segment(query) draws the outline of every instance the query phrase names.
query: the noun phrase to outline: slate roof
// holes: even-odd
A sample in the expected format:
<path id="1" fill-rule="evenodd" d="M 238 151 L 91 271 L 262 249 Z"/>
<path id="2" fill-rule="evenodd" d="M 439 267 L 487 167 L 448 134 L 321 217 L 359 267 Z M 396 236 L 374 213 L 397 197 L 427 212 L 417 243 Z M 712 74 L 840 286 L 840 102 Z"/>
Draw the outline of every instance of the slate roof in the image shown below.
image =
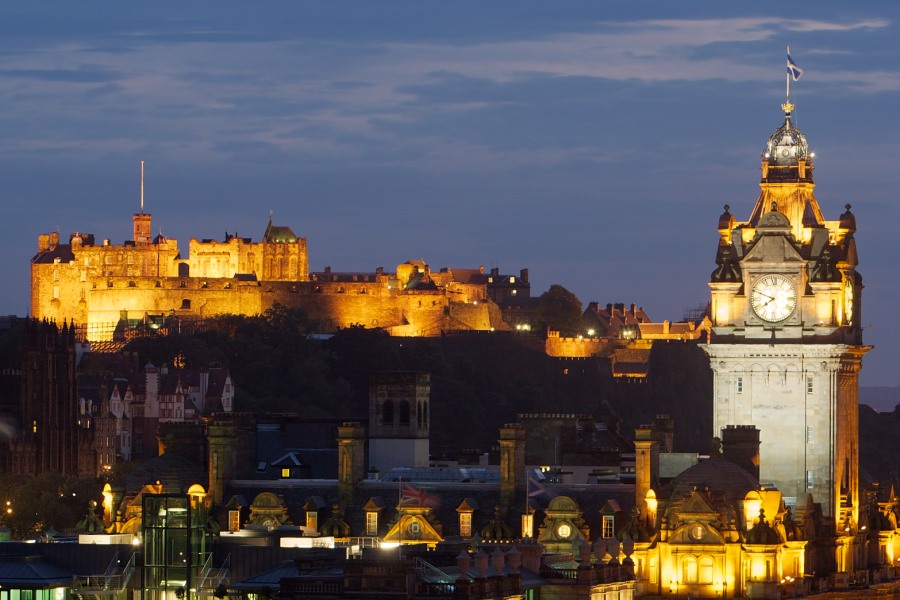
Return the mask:
<path id="1" fill-rule="evenodd" d="M 725 502 L 743 499 L 748 491 L 759 489 L 759 483 L 753 476 L 740 466 L 720 456 L 714 456 L 687 469 L 677 476 L 666 486 L 661 490 L 660 497 L 664 498 L 675 499 L 688 496 L 695 488 L 701 490 L 708 487 L 714 494 Z"/>
<path id="2" fill-rule="evenodd" d="M 443 527 L 443 537 L 459 535 L 459 520 L 456 510 L 464 501 L 477 503 L 479 507 L 473 515 L 473 530 L 479 532 L 493 519 L 495 507 L 499 502 L 499 485 L 495 483 L 480 483 L 432 482 L 412 485 L 425 491 L 439 502 L 433 513 Z M 324 501 L 325 507 L 319 513 L 319 522 L 324 523 L 331 515 L 331 505 L 339 502 L 337 483 L 333 480 L 293 480 L 262 481 L 246 480 L 230 482 L 225 495 L 241 494 L 251 499 L 263 491 L 277 493 L 284 501 L 293 524 L 305 523 L 305 512 L 302 507 L 309 498 L 319 495 Z M 623 508 L 625 519 L 634 503 L 634 484 L 615 483 L 611 484 L 577 485 L 545 484 L 554 494 L 572 497 L 583 510 L 585 520 L 591 528 L 592 540 L 601 532 L 601 510 L 608 501 L 615 501 Z M 352 536 L 365 535 L 365 506 L 371 499 L 386 506 L 379 519 L 379 537 L 387 533 L 389 521 L 395 517 L 400 492 L 399 483 L 369 480 L 358 483 L 352 502 L 344 510 L 344 520 L 350 527 Z M 516 532 L 521 528 L 520 514 L 525 506 L 524 490 L 520 490 L 515 507 L 506 517 L 507 524 Z M 545 497 L 533 497 L 532 504 L 542 512 L 551 498 Z M 541 523 L 544 515 L 540 511 L 535 520 L 535 527 Z"/>
<path id="3" fill-rule="evenodd" d="M 139 492 L 144 485 L 159 482 L 164 485 L 167 491 L 178 492 L 186 492 L 190 486 L 198 482 L 207 482 L 206 470 L 187 458 L 173 454 L 167 453 L 147 461 L 129 473 L 125 479 L 125 488 L 126 494 L 133 494 Z"/>
<path id="4" fill-rule="evenodd" d="M 31 544 L 20 542 L 0 542 L 0 586 L 7 588 L 44 589 L 72 585 L 73 576 L 84 577 L 90 575 L 102 574 L 116 553 L 125 562 L 134 551 L 133 547 L 120 545 Z"/>
<path id="5" fill-rule="evenodd" d="M 76 259 L 72 251 L 71 244 L 57 244 L 54 248 L 46 251 L 37 253 L 32 259 L 32 263 L 37 264 L 53 264 L 58 258 L 60 263 L 67 263 Z"/>
<path id="6" fill-rule="evenodd" d="M 33 589 L 58 587 L 71 584 L 72 578 L 71 573 L 49 562 L 46 558 L 38 556 L 30 556 L 20 557 L 1 557 L 0 562 L 0 585 L 6 588 L 20 588 Z"/>

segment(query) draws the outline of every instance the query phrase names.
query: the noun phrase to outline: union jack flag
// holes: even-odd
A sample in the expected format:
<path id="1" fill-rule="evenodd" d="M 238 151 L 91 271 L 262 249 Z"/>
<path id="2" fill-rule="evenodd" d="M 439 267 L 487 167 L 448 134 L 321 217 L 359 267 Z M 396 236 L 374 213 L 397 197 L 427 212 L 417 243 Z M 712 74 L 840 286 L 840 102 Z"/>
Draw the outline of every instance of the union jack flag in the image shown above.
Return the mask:
<path id="1" fill-rule="evenodd" d="M 439 499 L 436 495 L 430 494 L 424 490 L 418 489 L 412 485 L 404 483 L 401 489 L 400 505 L 405 505 L 420 506 L 418 507 L 428 506 L 432 508 L 437 508 L 440 503 Z"/>

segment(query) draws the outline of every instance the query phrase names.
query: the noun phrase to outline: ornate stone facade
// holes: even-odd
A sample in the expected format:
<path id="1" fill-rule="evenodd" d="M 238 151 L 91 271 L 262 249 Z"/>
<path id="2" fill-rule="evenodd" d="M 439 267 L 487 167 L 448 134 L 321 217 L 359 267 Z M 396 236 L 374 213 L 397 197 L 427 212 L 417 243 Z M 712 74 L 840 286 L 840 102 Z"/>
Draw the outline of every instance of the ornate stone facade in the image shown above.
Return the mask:
<path id="1" fill-rule="evenodd" d="M 859 504 L 857 397 L 859 361 L 869 348 L 863 345 L 860 315 L 862 280 L 856 270 L 855 219 L 849 209 L 836 221 L 825 221 L 814 194 L 813 163 L 805 137 L 791 122 L 792 105 L 784 104 L 784 123 L 770 138 L 762 156 L 761 192 L 748 221 L 737 222 L 726 207 L 719 221 L 718 265 L 711 277 L 711 343 L 706 346 L 714 376 L 714 432 L 733 424 L 753 424 L 761 430 L 760 482 L 775 484 L 789 505 L 802 505 L 811 493 L 838 530 L 857 527 Z"/>

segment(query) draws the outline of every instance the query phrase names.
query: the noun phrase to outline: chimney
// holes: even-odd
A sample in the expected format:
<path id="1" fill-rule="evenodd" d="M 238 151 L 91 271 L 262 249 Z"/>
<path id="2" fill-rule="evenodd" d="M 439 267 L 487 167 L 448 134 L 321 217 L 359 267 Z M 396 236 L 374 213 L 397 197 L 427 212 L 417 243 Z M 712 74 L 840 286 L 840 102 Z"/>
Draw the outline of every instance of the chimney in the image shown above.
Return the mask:
<path id="1" fill-rule="evenodd" d="M 52 250 L 58 246 L 59 242 L 59 232 L 51 232 L 49 235 L 49 249 Z"/>
<path id="2" fill-rule="evenodd" d="M 760 443 L 760 431 L 753 425 L 728 425 L 722 432 L 723 457 L 743 468 L 758 480 L 760 461 L 759 451 Z"/>
<path id="3" fill-rule="evenodd" d="M 522 282 L 526 283 L 530 282 L 528 281 L 529 273 L 529 269 L 525 268 L 520 270 L 520 278 Z"/>
<path id="4" fill-rule="evenodd" d="M 50 247 L 50 238 L 49 234 L 40 234 L 38 237 L 38 253 L 49 251 Z"/>
<path id="5" fill-rule="evenodd" d="M 635 506 L 641 509 L 642 515 L 646 515 L 645 500 L 648 492 L 657 484 L 659 469 L 659 444 L 654 437 L 653 426 L 645 425 L 635 429 Z"/>
<path id="6" fill-rule="evenodd" d="M 500 430 L 500 460 L 501 476 L 500 489 L 501 501 L 508 506 L 513 506 L 516 492 L 520 488 L 524 487 L 525 451 L 525 427 L 519 423 L 511 423 L 503 426 Z"/>
<path id="7" fill-rule="evenodd" d="M 364 427 L 358 422 L 344 422 L 338 429 L 337 439 L 339 455 L 338 478 L 339 494 L 344 505 L 346 505 L 352 497 L 355 485 L 364 478 L 365 432 Z"/>
<path id="8" fill-rule="evenodd" d="M 654 439 L 658 441 L 660 445 L 660 452 L 668 453 L 674 452 L 674 419 L 668 415 L 662 414 L 656 416 L 654 423 Z"/>
<path id="9" fill-rule="evenodd" d="M 490 271 L 490 275 L 494 277 L 499 277 L 499 268 L 497 267 L 493 267 Z"/>

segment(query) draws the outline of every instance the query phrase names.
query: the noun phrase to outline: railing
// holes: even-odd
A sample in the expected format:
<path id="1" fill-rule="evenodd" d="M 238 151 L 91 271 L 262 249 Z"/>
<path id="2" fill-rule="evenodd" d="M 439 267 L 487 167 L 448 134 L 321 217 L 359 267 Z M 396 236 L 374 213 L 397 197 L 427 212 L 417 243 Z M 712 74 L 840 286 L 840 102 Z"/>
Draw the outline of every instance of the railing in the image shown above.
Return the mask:
<path id="1" fill-rule="evenodd" d="M 419 557 L 414 557 L 414 569 L 419 577 L 427 580 L 431 583 L 438 583 L 445 584 L 454 582 L 455 578 Z M 434 578 L 433 582 L 430 578 Z"/>
<path id="2" fill-rule="evenodd" d="M 203 568 L 198 576 L 198 583 L 197 585 L 198 595 L 214 595 L 217 589 L 222 585 L 226 578 L 230 568 L 230 553 L 219 568 L 212 567 L 212 554 L 210 554 Z"/>
<path id="3" fill-rule="evenodd" d="M 362 554 L 362 550 L 368 548 L 378 548 L 383 542 L 382 538 L 370 536 L 364 536 L 360 537 L 354 537 L 346 538 L 345 540 L 335 541 L 335 546 L 338 547 L 348 548 L 352 550 L 351 556 L 359 556 Z"/>
<path id="4" fill-rule="evenodd" d="M 101 595 L 114 595 L 120 592 L 124 591 L 135 569 L 135 562 L 136 554 L 133 553 L 120 574 L 118 570 L 118 553 L 114 556 L 103 575 L 90 575 L 84 578 L 74 577 L 73 582 L 74 593 L 79 597 L 90 595 L 97 597 Z"/>

